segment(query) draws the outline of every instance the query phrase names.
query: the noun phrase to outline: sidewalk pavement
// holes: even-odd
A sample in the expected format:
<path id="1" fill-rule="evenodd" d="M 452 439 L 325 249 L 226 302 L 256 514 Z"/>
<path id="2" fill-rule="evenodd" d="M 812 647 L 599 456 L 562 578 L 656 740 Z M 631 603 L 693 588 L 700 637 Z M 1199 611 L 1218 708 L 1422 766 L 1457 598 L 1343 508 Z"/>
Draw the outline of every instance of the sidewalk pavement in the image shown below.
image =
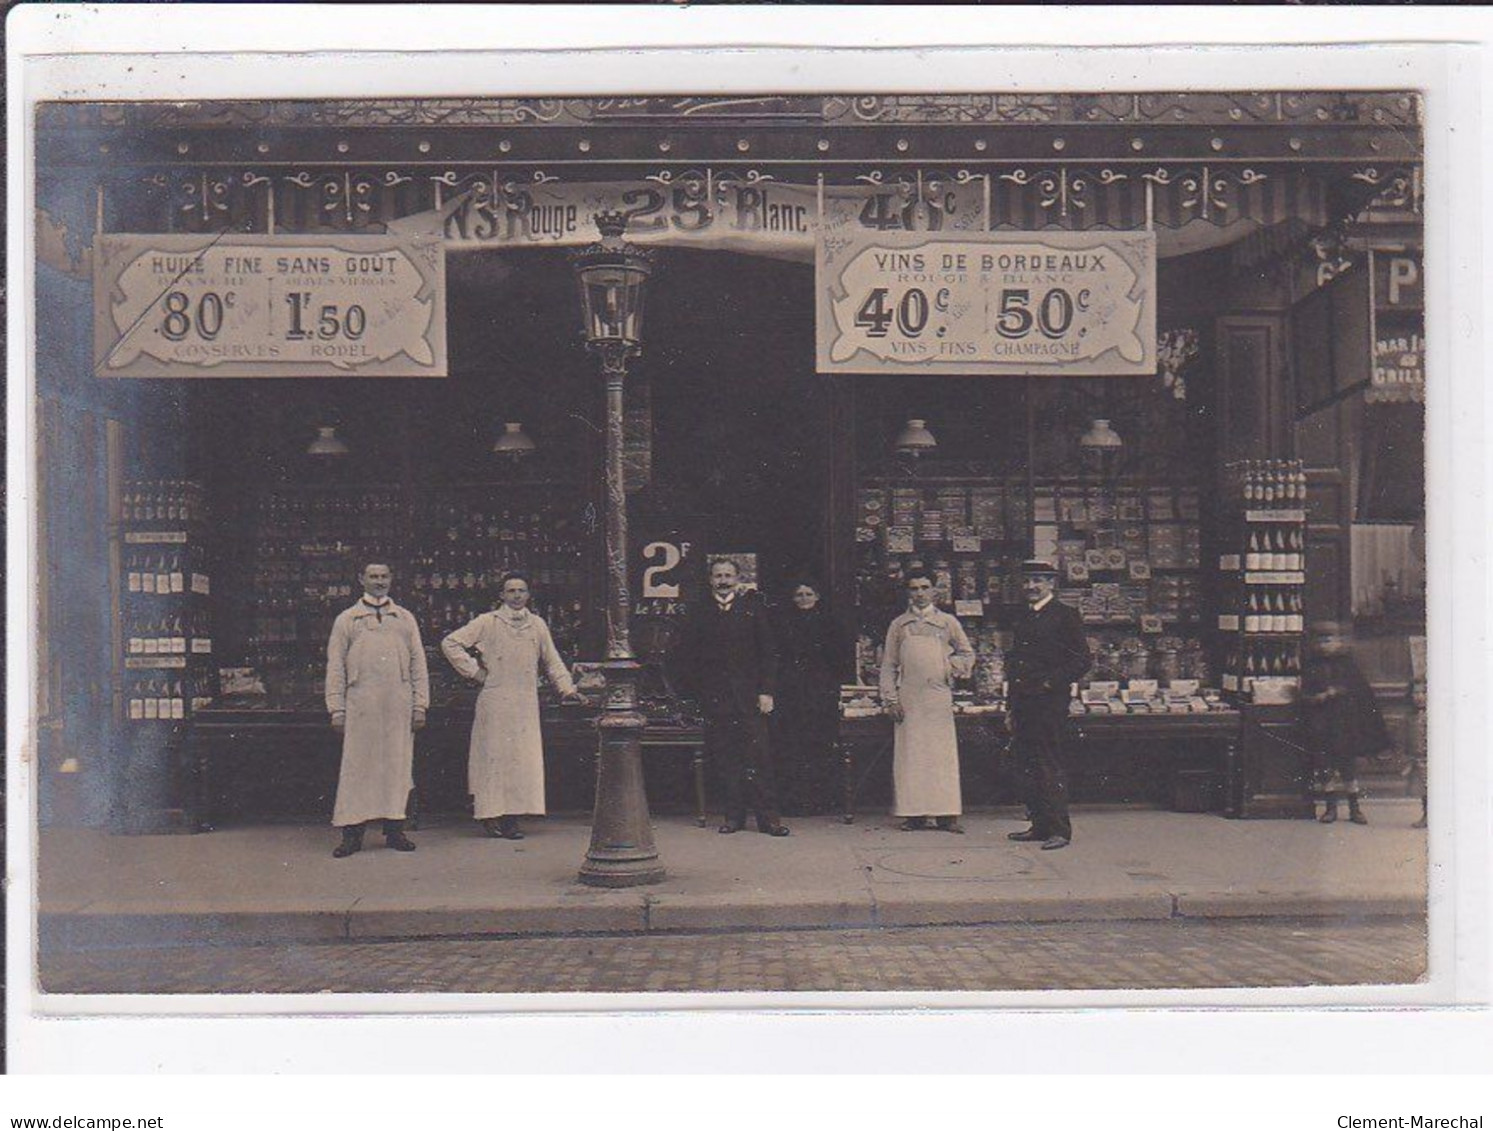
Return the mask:
<path id="1" fill-rule="evenodd" d="M 1215 816 L 1113 808 L 1075 809 L 1073 845 L 1055 852 L 1005 839 L 1022 825 L 1013 811 L 966 814 L 964 837 L 938 831 L 901 832 L 889 816 L 863 816 L 852 826 L 830 817 L 791 820 L 792 836 L 774 839 L 749 830 L 725 837 L 686 818 L 657 818 L 656 841 L 668 878 L 656 885 L 618 891 L 580 885 L 576 874 L 589 842 L 588 818 L 528 819 L 523 842 L 483 839 L 474 823 L 450 818 L 412 833 L 419 851 L 397 854 L 371 829 L 363 852 L 342 861 L 330 856 L 338 836 L 329 826 L 282 825 L 232 828 L 197 836 L 128 837 L 77 829 L 45 829 L 40 836 L 40 937 L 43 948 L 409 938 L 443 936 L 701 931 L 1262 916 L 1362 918 L 1426 912 L 1426 834 L 1412 828 L 1419 802 L 1390 800 L 1365 805 L 1371 824 L 1228 820 Z"/>

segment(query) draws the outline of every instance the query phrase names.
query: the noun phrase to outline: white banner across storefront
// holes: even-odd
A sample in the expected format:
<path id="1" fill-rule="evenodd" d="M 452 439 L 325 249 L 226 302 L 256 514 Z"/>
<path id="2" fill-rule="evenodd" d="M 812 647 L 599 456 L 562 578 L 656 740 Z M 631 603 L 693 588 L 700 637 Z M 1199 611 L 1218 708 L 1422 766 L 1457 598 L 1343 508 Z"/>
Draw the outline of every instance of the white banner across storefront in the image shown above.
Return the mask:
<path id="1" fill-rule="evenodd" d="M 548 182 L 469 186 L 436 210 L 389 222 L 389 233 L 442 238 L 448 251 L 584 245 L 600 238 L 593 217 L 602 212 L 619 212 L 629 217 L 626 239 L 645 245 L 659 244 L 738 252 L 812 263 L 821 226 L 848 227 L 869 232 L 978 232 L 986 226 L 986 186 L 983 177 L 911 180 L 894 184 L 873 183 L 862 186 L 793 185 L 761 176 L 742 179 L 699 178 L 607 183 Z"/>

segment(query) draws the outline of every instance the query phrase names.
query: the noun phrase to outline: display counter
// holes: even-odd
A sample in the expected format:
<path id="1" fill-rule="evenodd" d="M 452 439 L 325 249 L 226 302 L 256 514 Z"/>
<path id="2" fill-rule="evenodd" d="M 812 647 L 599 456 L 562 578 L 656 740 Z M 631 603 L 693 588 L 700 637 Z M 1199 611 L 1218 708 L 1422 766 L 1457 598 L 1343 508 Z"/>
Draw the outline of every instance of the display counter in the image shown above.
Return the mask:
<path id="1" fill-rule="evenodd" d="M 194 786 L 195 825 L 206 832 L 225 819 L 331 818 L 340 761 L 341 736 L 330 727 L 326 711 L 308 707 L 222 707 L 200 710 L 184 733 L 182 761 Z M 412 814 L 467 812 L 467 753 L 473 718 L 470 702 L 430 708 L 426 726 L 416 734 Z M 547 705 L 542 716 L 548 799 L 551 810 L 588 810 L 593 802 L 597 734 L 592 707 Z M 644 733 L 644 757 L 660 786 L 659 794 L 672 808 L 687 801 L 698 824 L 706 824 L 705 764 L 699 727 L 679 718 L 652 719 Z"/>
<path id="2" fill-rule="evenodd" d="M 313 708 L 219 707 L 200 710 L 184 733 L 183 764 L 194 784 L 195 826 L 206 832 L 226 819 L 330 818 L 340 758 L 340 737 L 329 725 L 325 712 Z M 1240 712 L 1228 709 L 1185 715 L 1074 716 L 1069 723 L 1070 788 L 1076 801 L 1142 802 L 1187 811 L 1215 811 L 1238 816 L 1242 788 Z M 676 716 L 651 719 L 642 737 L 655 812 L 688 807 L 698 825 L 705 826 L 710 805 L 701 730 L 698 723 Z M 414 814 L 465 812 L 467 751 L 472 721 L 470 704 L 432 707 L 416 741 Z M 597 744 L 594 718 L 588 707 L 546 706 L 543 719 L 547 782 L 551 810 L 585 811 L 592 805 Z M 884 806 L 890 797 L 892 723 L 885 715 L 842 718 L 835 755 L 842 765 L 842 819 Z M 997 711 L 956 716 L 966 801 L 978 805 L 1018 799 L 1009 758 L 1010 733 L 1007 715 Z"/>
<path id="3" fill-rule="evenodd" d="M 1238 815 L 1241 784 L 1240 752 L 1241 714 L 1235 709 L 1218 709 L 1203 713 L 1182 714 L 1078 715 L 1069 718 L 1067 758 L 1071 797 L 1077 801 L 1146 802 L 1180 810 Z M 1017 801 L 1020 795 L 1009 758 L 1011 731 L 1004 711 L 956 715 L 963 794 L 966 802 Z M 843 820 L 849 824 L 868 803 L 868 794 L 888 796 L 894 726 L 885 714 L 841 718 L 838 747 L 844 774 Z"/>

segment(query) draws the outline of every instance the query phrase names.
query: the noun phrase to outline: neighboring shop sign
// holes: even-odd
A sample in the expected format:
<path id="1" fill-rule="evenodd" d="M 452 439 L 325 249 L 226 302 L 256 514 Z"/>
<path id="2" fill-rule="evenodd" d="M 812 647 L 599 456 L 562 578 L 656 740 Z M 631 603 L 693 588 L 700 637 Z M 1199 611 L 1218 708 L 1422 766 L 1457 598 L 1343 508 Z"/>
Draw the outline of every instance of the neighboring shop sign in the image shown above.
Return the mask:
<path id="1" fill-rule="evenodd" d="M 846 186 L 782 184 L 767 176 L 751 175 L 742 179 L 709 177 L 612 183 L 547 182 L 472 186 L 438 210 L 389 222 L 389 232 L 441 236 L 449 250 L 586 245 L 600 237 L 592 217 L 601 212 L 621 212 L 629 217 L 626 239 L 642 244 L 665 244 L 734 251 L 809 262 L 813 259 L 820 227 L 874 232 L 967 232 L 985 228 L 985 186 L 983 177 L 913 180 L 905 183 Z"/>
<path id="2" fill-rule="evenodd" d="M 1422 257 L 1419 251 L 1395 251 L 1376 250 L 1371 253 L 1374 278 L 1375 303 L 1379 309 L 1419 311 L 1423 309 L 1424 297 Z"/>
<path id="3" fill-rule="evenodd" d="M 284 236 L 106 235 L 98 237 L 95 264 L 95 374 L 107 377 L 444 377 L 447 373 L 443 247 L 438 241 L 401 238 L 386 235 Z"/>
<path id="4" fill-rule="evenodd" d="M 819 249 L 817 276 L 817 368 L 820 373 L 844 372 L 1093 375 L 1153 375 L 1157 371 L 1154 233 L 1084 232 L 1005 232 L 925 235 L 833 229 L 827 224 Z"/>
<path id="5" fill-rule="evenodd" d="M 1423 402 L 1425 395 L 1425 361 L 1423 264 L 1419 251 L 1391 251 L 1376 249 L 1370 252 L 1375 314 L 1374 350 L 1372 376 L 1366 399 L 1370 404 Z"/>

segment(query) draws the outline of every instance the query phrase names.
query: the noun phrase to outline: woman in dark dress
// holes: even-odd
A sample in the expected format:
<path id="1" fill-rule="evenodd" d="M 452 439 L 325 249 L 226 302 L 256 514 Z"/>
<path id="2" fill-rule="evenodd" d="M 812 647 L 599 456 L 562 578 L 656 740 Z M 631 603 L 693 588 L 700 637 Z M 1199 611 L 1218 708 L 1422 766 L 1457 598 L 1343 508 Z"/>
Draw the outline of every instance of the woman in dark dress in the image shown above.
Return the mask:
<path id="1" fill-rule="evenodd" d="M 847 644 L 821 599 L 817 584 L 804 580 L 793 587 L 791 606 L 783 610 L 778 622 L 779 676 L 774 718 L 781 799 L 786 812 L 802 815 L 821 814 L 835 810 L 840 764 L 835 749 L 838 724 L 838 700 L 841 677 L 848 666 Z"/>
<path id="2" fill-rule="evenodd" d="M 1353 658 L 1344 628 L 1334 623 L 1314 624 L 1302 675 L 1301 701 L 1306 733 L 1314 756 L 1316 783 L 1325 806 L 1319 820 L 1327 824 L 1337 820 L 1339 799 L 1345 793 L 1349 804 L 1349 820 L 1356 824 L 1367 824 L 1360 805 L 1360 792 L 1355 773 L 1358 757 L 1379 755 L 1393 745 L 1372 691 Z"/>

